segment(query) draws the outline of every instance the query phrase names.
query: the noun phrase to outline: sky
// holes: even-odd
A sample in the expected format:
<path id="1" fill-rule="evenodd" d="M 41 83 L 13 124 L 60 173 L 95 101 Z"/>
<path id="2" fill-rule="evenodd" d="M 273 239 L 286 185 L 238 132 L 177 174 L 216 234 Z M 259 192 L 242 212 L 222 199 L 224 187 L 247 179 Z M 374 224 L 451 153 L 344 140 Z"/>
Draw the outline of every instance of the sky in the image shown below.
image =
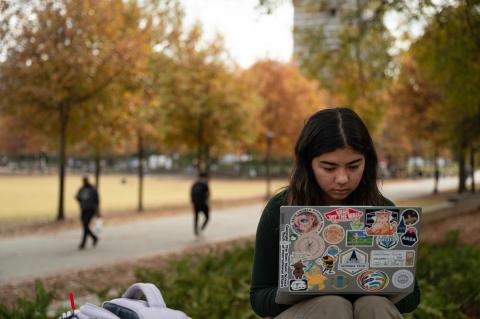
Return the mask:
<path id="1" fill-rule="evenodd" d="M 234 60 L 242 67 L 247 68 L 259 59 L 270 58 L 286 62 L 290 60 L 293 50 L 293 40 L 292 36 L 293 22 L 293 7 L 290 1 L 285 1 L 269 15 L 265 14 L 263 10 L 256 8 L 259 0 L 181 0 L 186 16 L 186 24 L 191 25 L 199 20 L 204 30 L 206 40 L 211 39 L 219 32 L 223 35 L 226 48 Z"/>
<path id="2" fill-rule="evenodd" d="M 269 15 L 265 14 L 263 10 L 256 8 L 259 0 L 180 0 L 185 10 L 187 25 L 191 25 L 197 21 L 201 23 L 204 29 L 206 41 L 213 38 L 216 33 L 221 33 L 224 37 L 226 49 L 237 63 L 243 68 L 247 68 L 259 59 L 269 58 L 286 62 L 290 60 L 293 50 L 293 39 L 292 35 L 293 25 L 293 6 L 290 1 L 279 1 L 280 5 Z M 406 24 L 402 16 L 394 12 L 386 14 L 385 23 L 387 27 L 397 39 L 393 53 L 397 53 L 399 49 L 408 49 L 409 42 L 401 40 L 402 33 L 406 31 L 415 37 L 422 33 L 423 27 L 422 23 Z"/>

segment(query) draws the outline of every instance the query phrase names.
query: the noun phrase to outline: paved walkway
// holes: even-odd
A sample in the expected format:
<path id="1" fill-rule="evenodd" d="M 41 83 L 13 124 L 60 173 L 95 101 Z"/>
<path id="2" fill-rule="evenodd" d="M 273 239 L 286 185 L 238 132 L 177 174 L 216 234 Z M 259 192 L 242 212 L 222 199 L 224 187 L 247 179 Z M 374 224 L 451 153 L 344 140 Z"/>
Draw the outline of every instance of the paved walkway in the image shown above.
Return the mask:
<path id="1" fill-rule="evenodd" d="M 201 239 L 196 239 L 193 235 L 192 217 L 189 213 L 176 216 L 151 218 L 120 225 L 106 225 L 101 234 L 99 244 L 95 249 L 77 250 L 80 237 L 80 229 L 65 231 L 53 234 L 24 236 L 0 240 L 0 285 L 15 281 L 48 275 L 61 271 L 150 256 L 182 249 L 200 241 L 207 242 L 217 242 L 255 234 L 258 221 L 264 204 L 253 204 L 245 206 L 214 211 L 211 214 L 211 221 Z M 383 194 L 393 200 L 421 196 L 431 193 L 433 185 L 433 180 L 423 180 L 385 183 L 382 188 Z M 441 179 L 440 189 L 444 190 L 456 187 L 456 178 Z"/>

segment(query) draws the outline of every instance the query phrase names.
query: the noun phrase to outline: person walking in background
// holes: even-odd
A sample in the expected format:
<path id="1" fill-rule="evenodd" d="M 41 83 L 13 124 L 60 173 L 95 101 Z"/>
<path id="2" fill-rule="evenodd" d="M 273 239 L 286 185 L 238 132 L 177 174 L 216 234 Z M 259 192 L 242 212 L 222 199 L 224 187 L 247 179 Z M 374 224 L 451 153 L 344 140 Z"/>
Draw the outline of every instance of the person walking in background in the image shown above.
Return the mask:
<path id="1" fill-rule="evenodd" d="M 93 185 L 89 183 L 88 177 L 83 177 L 83 186 L 79 190 L 76 196 L 76 200 L 79 202 L 81 211 L 81 218 L 83 229 L 83 236 L 79 248 L 81 250 L 85 248 L 86 240 L 88 235 L 92 236 L 93 242 L 93 246 L 97 246 L 96 245 L 98 241 L 98 237 L 90 230 L 89 226 L 91 221 L 95 214 L 98 214 L 99 200 L 99 196 L 97 191 Z"/>
<path id="2" fill-rule="evenodd" d="M 195 181 L 191 188 L 191 200 L 193 205 L 194 211 L 194 233 L 197 237 L 199 234 L 198 225 L 199 213 L 201 212 L 205 215 L 204 221 L 201 227 L 202 232 L 204 230 L 209 220 L 209 207 L 208 203 L 209 195 L 209 189 L 207 179 L 207 174 L 203 172 L 199 174 L 199 180 Z"/>

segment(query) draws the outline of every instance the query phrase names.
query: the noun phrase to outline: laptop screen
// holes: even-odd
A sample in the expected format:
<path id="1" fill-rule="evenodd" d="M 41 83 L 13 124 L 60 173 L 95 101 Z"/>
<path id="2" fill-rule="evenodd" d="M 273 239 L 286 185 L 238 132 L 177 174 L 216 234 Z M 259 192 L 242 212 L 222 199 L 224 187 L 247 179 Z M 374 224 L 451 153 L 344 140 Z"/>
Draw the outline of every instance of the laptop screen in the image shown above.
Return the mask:
<path id="1" fill-rule="evenodd" d="M 415 275 L 421 207 L 357 206 L 348 207 L 342 206 L 281 206 L 279 236 L 280 243 L 279 260 L 279 285 L 276 301 L 285 304 L 292 303 L 304 296 L 326 294 L 362 294 L 393 295 L 413 292 Z"/>

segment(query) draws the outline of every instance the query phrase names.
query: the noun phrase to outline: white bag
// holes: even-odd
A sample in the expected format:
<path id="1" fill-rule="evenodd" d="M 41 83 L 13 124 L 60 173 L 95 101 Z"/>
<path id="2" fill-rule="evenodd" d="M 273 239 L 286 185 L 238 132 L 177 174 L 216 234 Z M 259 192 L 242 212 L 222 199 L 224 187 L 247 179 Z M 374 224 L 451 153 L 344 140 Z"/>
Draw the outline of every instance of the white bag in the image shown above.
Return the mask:
<path id="1" fill-rule="evenodd" d="M 102 231 L 103 227 L 103 222 L 102 218 L 97 218 L 95 224 L 95 234 L 99 234 Z"/>
<path id="2" fill-rule="evenodd" d="M 88 303 L 81 306 L 79 312 L 77 309 L 74 314 L 69 311 L 58 318 L 61 319 L 151 319 L 191 319 L 184 312 L 167 308 L 162 296 L 160 292 L 156 286 L 150 283 L 136 283 L 129 287 L 125 293 L 119 298 L 104 302 L 101 307 Z M 141 296 L 145 296 L 146 301 L 140 300 Z"/>

